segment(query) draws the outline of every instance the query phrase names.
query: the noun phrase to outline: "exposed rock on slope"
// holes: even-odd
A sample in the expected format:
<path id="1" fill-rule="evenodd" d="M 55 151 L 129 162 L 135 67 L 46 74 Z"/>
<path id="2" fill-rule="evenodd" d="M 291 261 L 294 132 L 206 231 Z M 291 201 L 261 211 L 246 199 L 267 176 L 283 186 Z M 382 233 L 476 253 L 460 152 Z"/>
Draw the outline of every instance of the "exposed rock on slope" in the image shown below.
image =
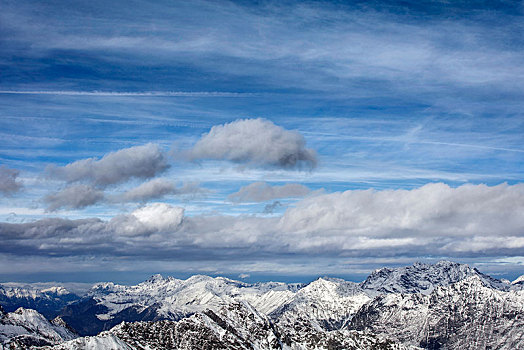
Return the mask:
<path id="1" fill-rule="evenodd" d="M 384 268 L 374 271 L 361 285 L 362 289 L 366 291 L 369 295 L 375 296 L 380 294 L 395 293 L 413 293 L 430 294 L 437 286 L 445 286 L 465 279 L 471 276 L 478 276 L 482 283 L 488 287 L 500 290 L 508 290 L 509 286 L 502 282 L 480 272 L 476 269 L 472 268 L 467 265 L 446 261 L 441 261 L 435 264 L 429 264 L 415 263 L 414 265 L 392 269 L 393 268 Z"/>
<path id="2" fill-rule="evenodd" d="M 513 349 L 524 348 L 524 292 L 505 292 L 485 286 L 485 280 L 478 276 L 471 276 L 461 281 L 447 286 L 438 287 L 430 294 L 389 294 L 378 296 L 371 302 L 365 305 L 357 312 L 349 326 L 350 329 L 364 330 L 396 339 L 405 344 L 420 346 L 427 349 Z"/>

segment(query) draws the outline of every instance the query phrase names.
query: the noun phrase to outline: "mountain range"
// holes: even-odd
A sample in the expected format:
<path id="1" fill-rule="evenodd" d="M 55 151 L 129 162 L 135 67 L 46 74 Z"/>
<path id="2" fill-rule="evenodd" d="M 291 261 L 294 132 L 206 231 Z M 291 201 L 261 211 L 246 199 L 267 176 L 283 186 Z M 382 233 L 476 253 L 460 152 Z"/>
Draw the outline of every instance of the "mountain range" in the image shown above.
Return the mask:
<path id="1" fill-rule="evenodd" d="M 128 286 L 108 282 L 95 284 L 85 295 L 77 295 L 62 288 L 40 290 L 0 287 L 0 303 L 3 307 L 0 316 L 0 349 L 213 349 L 513 349 L 524 348 L 524 276 L 512 282 L 492 278 L 467 265 L 446 261 L 433 264 L 416 263 L 409 267 L 376 269 L 361 283 L 323 277 L 307 284 L 291 284 L 272 282 L 250 284 L 225 278 L 197 275 L 184 280 L 156 275 L 138 285 Z"/>

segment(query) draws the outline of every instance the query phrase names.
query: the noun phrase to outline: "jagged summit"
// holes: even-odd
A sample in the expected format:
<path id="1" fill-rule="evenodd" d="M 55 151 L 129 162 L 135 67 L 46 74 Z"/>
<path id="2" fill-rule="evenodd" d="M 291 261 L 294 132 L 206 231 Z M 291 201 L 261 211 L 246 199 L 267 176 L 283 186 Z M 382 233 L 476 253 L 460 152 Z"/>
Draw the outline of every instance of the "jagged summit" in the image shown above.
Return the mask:
<path id="1" fill-rule="evenodd" d="M 372 295 L 377 295 L 383 293 L 416 293 L 429 294 L 438 286 L 445 286 L 462 280 L 471 276 L 479 276 L 483 283 L 493 288 L 504 290 L 507 289 L 507 285 L 500 281 L 479 272 L 476 268 L 472 268 L 466 264 L 462 264 L 449 261 L 440 261 L 435 264 L 428 264 L 418 262 L 410 266 L 395 268 L 384 268 L 376 270 L 361 284 L 362 288 Z"/>
<path id="2" fill-rule="evenodd" d="M 520 276 L 512 282 L 510 283 L 513 285 L 521 284 L 524 285 L 524 275 L 522 275 Z"/>
<path id="3" fill-rule="evenodd" d="M 147 280 L 144 282 L 150 283 L 154 283 L 161 282 L 165 281 L 164 277 L 160 274 L 154 274 Z"/>

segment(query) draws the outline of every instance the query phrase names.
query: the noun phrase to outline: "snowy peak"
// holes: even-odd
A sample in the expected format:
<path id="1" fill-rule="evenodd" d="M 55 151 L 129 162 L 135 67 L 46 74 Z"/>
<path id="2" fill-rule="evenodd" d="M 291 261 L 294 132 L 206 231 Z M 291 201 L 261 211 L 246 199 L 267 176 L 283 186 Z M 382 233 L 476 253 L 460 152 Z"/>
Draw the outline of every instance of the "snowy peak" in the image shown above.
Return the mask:
<path id="1" fill-rule="evenodd" d="M 524 285 L 524 275 L 522 275 L 520 276 L 512 282 L 510 283 L 513 285 L 517 285 L 519 284 Z"/>
<path id="2" fill-rule="evenodd" d="M 478 276 L 483 284 L 492 288 L 503 290 L 507 289 L 507 285 L 500 281 L 481 273 L 477 269 L 472 268 L 467 265 L 446 261 L 441 261 L 435 264 L 430 264 L 416 263 L 411 266 L 396 268 L 383 268 L 375 271 L 360 285 L 368 294 L 373 295 L 384 293 L 419 293 L 429 295 L 437 286 L 445 286 L 465 279 L 471 276 Z"/>
<path id="3" fill-rule="evenodd" d="M 49 322 L 43 315 L 34 310 L 22 308 L 18 308 L 15 312 L 4 314 L 0 320 L 0 345 L 4 345 L 8 348 L 29 348 L 30 345 L 51 345 L 75 338 L 77 336 L 63 324 Z"/>
<path id="4" fill-rule="evenodd" d="M 385 336 L 398 340 L 406 345 L 417 346 L 427 349 L 519 349 L 524 347 L 524 296 L 521 292 L 496 290 L 487 284 L 482 275 L 472 275 L 462 280 L 445 286 L 438 286 L 428 295 L 418 293 L 396 294 L 391 293 L 379 295 L 360 309 L 351 321 L 349 328 Z"/>

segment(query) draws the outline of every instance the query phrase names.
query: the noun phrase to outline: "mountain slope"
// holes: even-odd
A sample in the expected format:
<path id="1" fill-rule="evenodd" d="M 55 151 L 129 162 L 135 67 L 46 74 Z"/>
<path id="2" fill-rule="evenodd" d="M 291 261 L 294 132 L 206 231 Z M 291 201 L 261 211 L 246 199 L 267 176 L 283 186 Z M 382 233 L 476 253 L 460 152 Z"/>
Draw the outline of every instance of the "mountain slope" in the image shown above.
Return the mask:
<path id="1" fill-rule="evenodd" d="M 97 336 L 81 338 L 45 349 L 64 350 L 82 349 L 99 350 L 105 349 L 126 350 L 166 350 L 170 349 L 187 350 L 192 349 L 227 350 L 268 350 L 285 349 L 289 350 L 312 349 L 392 349 L 406 349 L 402 345 L 366 333 L 346 330 L 342 331 L 325 332 L 308 327 L 300 330 L 309 336 L 299 339 L 295 339 L 288 337 L 265 316 L 257 311 L 246 302 L 234 302 L 215 311 L 208 309 L 178 321 L 137 322 L 131 323 L 125 322 Z"/>
<path id="2" fill-rule="evenodd" d="M 483 274 L 476 269 L 472 268 L 467 265 L 448 261 L 441 261 L 435 264 L 429 264 L 415 263 L 414 265 L 392 269 L 393 268 L 384 268 L 374 271 L 370 275 L 361 285 L 362 289 L 371 296 L 390 293 L 413 293 L 430 294 L 437 286 L 444 286 L 458 282 L 472 276 L 478 276 L 483 285 L 499 290 L 508 290 L 509 286 L 502 282 L 487 275 Z"/>
<path id="3" fill-rule="evenodd" d="M 34 310 L 19 308 L 15 312 L 7 313 L 0 311 L 0 344 L 10 349 L 26 349 L 32 345 L 48 345 L 55 344 L 75 338 L 76 336 L 73 332 L 66 327 L 62 320 L 58 318 L 50 322 L 42 315 Z"/>
<path id="4" fill-rule="evenodd" d="M 430 294 L 390 294 L 378 296 L 371 302 L 365 305 L 357 312 L 348 328 L 368 331 L 395 339 L 405 344 L 420 346 L 427 349 L 511 349 L 524 348 L 524 292 L 511 291 L 507 292 L 497 290 L 485 285 L 485 281 L 480 276 L 471 276 L 461 281 L 445 286 L 438 287 Z"/>
<path id="5" fill-rule="evenodd" d="M 47 344 L 54 349 L 224 349 L 396 349 L 408 347 L 432 349 L 524 348 L 524 295 L 521 278 L 513 282 L 496 280 L 466 265 L 443 261 L 433 265 L 420 264 L 392 269 L 386 268 L 375 271 L 364 282 L 356 283 L 334 278 L 320 278 L 306 285 L 278 283 L 274 282 L 250 284 L 220 277 L 196 276 L 183 280 L 157 275 L 135 286 L 126 286 L 109 283 L 100 283 L 94 286 L 83 299 L 67 305 L 61 312 L 63 320 L 84 335 L 92 336 L 65 341 L 67 335 L 61 338 L 46 334 L 34 334 L 40 327 L 26 326 L 25 330 L 5 338 L 29 339 L 26 344 Z M 53 325 L 65 328 L 65 323 L 58 318 Z M 47 320 L 34 317 L 36 324 Z"/>
<path id="6" fill-rule="evenodd" d="M 323 278 L 319 278 L 298 291 L 286 302 L 268 315 L 282 328 L 286 329 L 298 322 L 309 322 L 314 329 L 332 330 L 340 329 L 362 305 L 371 300 L 362 290 L 357 283 L 344 281 L 339 279 Z"/>
<path id="7" fill-rule="evenodd" d="M 298 286 L 271 282 L 267 283 L 249 284 L 220 277 L 215 278 L 197 275 L 185 280 L 179 280 L 171 277 L 165 278 L 159 275 L 155 275 L 148 280 L 135 286 L 124 286 L 111 283 L 103 283 L 95 285 L 90 291 L 86 297 L 66 307 L 60 312 L 60 316 L 70 325 L 82 335 L 94 335 L 101 331 L 106 330 L 122 322 L 169 320 L 178 320 L 207 309 L 216 310 L 235 301 L 248 301 L 264 312 L 268 312 L 279 306 L 293 295 Z"/>

